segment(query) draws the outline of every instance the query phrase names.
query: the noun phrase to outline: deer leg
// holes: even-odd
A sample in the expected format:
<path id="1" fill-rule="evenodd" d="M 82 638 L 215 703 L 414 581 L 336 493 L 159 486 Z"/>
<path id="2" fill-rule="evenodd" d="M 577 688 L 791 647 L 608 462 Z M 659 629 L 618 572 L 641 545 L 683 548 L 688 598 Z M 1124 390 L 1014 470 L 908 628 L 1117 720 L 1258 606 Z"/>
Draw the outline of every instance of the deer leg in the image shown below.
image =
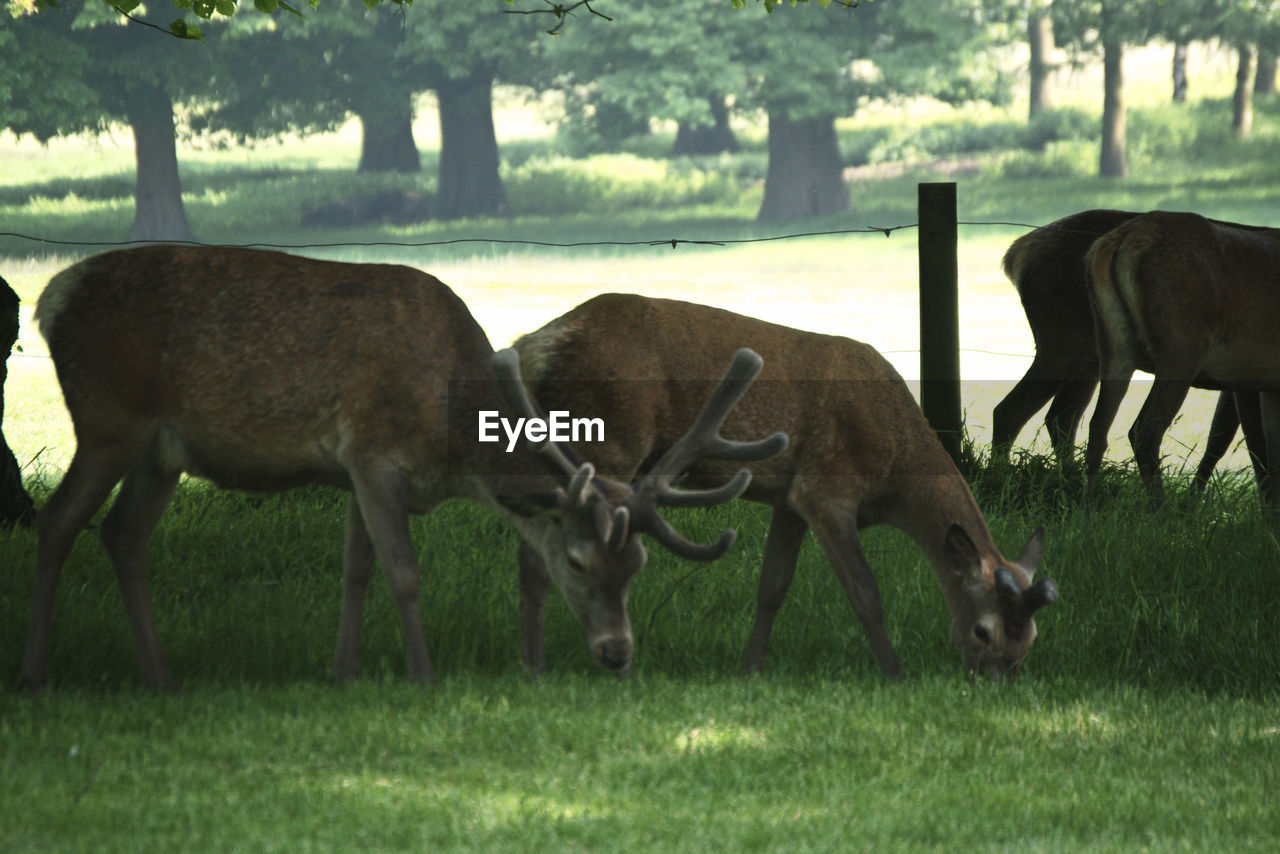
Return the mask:
<path id="1" fill-rule="evenodd" d="M 1203 492 L 1215 468 L 1228 449 L 1234 437 L 1240 420 L 1238 416 L 1236 403 L 1232 393 L 1223 391 L 1218 396 L 1206 443 L 1205 452 L 1197 468 L 1193 483 L 1193 490 L 1197 493 Z"/>
<path id="2" fill-rule="evenodd" d="M 1164 495 L 1160 466 L 1160 446 L 1164 436 L 1185 399 L 1190 387 L 1189 383 L 1181 380 L 1162 379 L 1157 377 L 1129 433 L 1129 438 L 1140 474 L 1156 504 L 1164 501 Z"/>
<path id="3" fill-rule="evenodd" d="M 333 661 L 333 671 L 337 680 L 351 680 L 359 676 L 359 650 L 363 610 L 367 588 L 373 573 L 375 560 L 374 547 L 367 530 L 357 498 L 353 493 L 348 504 L 343 566 L 343 597 L 338 638 Z"/>
<path id="4" fill-rule="evenodd" d="M 82 440 L 62 481 L 37 516 L 38 542 L 32 613 L 19 684 L 33 692 L 44 687 L 48 678 L 54 598 L 61 569 L 78 534 L 106 499 L 111 489 L 129 468 L 135 458 L 133 445 L 99 446 Z"/>
<path id="5" fill-rule="evenodd" d="M 1090 362 L 1086 368 L 1064 382 L 1054 399 L 1046 415 L 1045 423 L 1058 465 L 1062 466 L 1072 460 L 1080 421 L 1098 383 L 1096 362 Z"/>
<path id="6" fill-rule="evenodd" d="M 1063 384 L 1058 361 L 1037 353 L 1026 373 L 994 408 L 992 448 L 993 455 L 1007 460 L 1012 445 L 1023 427 L 1048 401 L 1058 394 Z"/>
<path id="7" fill-rule="evenodd" d="M 118 495 L 99 531 L 100 538 L 113 564 L 133 634 L 144 681 L 151 686 L 172 689 L 174 683 L 164 657 L 155 623 L 146 576 L 147 543 L 158 522 L 171 501 L 181 473 L 180 469 L 164 465 L 154 445 L 153 450 L 135 465 L 125 477 Z"/>
<path id="8" fill-rule="evenodd" d="M 366 531 L 389 582 L 397 607 L 405 640 L 410 676 L 416 682 L 430 682 L 433 678 L 433 672 L 425 642 L 418 609 L 419 571 L 408 525 L 408 503 L 404 473 L 392 465 L 369 464 L 349 467 L 355 495 Z"/>
<path id="9" fill-rule="evenodd" d="M 764 554 L 757 594 L 757 610 L 744 657 L 744 673 L 751 674 L 759 671 L 766 652 L 773 622 L 793 579 L 799 553 L 808 525 L 804 518 L 785 506 L 780 505 L 773 508 L 764 548 Z"/>
<path id="10" fill-rule="evenodd" d="M 1094 481 L 1106 451 L 1108 443 L 1108 434 L 1127 390 L 1132 374 L 1132 368 L 1108 377 L 1104 376 L 1100 381 L 1098 400 L 1091 419 L 1085 457 L 1087 481 L 1086 494 L 1091 494 Z"/>
<path id="11" fill-rule="evenodd" d="M 1233 396 L 1238 418 L 1259 489 L 1265 500 L 1270 500 L 1267 496 L 1273 496 L 1274 482 L 1269 473 L 1269 463 L 1271 456 L 1268 449 L 1275 446 L 1270 444 L 1265 426 L 1261 400 L 1263 394 L 1256 392 L 1236 392 Z"/>
<path id="12" fill-rule="evenodd" d="M 1280 517 L 1280 496 L 1277 488 L 1280 483 L 1280 453 L 1275 452 L 1280 448 L 1280 392 L 1259 392 L 1257 396 L 1259 403 L 1259 411 L 1265 448 L 1261 456 L 1265 461 L 1264 469 L 1266 476 L 1260 487 L 1265 501 L 1273 516 Z"/>
<path id="13" fill-rule="evenodd" d="M 863 626 L 881 670 L 887 677 L 896 678 L 901 675 L 901 666 L 885 626 L 883 607 L 877 583 L 861 547 L 856 524 L 856 513 L 845 513 L 826 506 L 799 509 L 814 532 L 850 604 Z"/>
<path id="14" fill-rule="evenodd" d="M 545 604 L 551 581 L 541 557 L 530 545 L 521 542 L 518 553 L 520 596 L 519 600 L 522 660 L 527 673 L 536 676 L 545 670 L 544 638 L 545 634 Z"/>

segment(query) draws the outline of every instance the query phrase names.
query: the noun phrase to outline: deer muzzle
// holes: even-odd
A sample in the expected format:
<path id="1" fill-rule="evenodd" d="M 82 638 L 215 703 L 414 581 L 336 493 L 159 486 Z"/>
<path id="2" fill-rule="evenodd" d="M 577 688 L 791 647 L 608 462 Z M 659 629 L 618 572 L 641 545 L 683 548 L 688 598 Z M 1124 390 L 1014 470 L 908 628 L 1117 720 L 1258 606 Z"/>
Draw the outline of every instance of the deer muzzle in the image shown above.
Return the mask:
<path id="1" fill-rule="evenodd" d="M 624 671 L 631 665 L 633 649 L 632 638 L 628 635 L 612 636 L 596 639 L 591 645 L 592 654 L 598 664 L 607 669 L 616 672 Z"/>

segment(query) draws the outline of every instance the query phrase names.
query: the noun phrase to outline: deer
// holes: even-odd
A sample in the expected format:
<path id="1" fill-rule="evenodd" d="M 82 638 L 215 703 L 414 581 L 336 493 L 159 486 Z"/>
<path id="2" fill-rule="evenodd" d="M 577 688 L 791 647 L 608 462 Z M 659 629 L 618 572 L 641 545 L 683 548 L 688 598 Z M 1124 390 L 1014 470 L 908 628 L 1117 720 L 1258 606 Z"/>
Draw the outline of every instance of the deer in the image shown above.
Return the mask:
<path id="1" fill-rule="evenodd" d="M 1141 214 L 1133 211 L 1098 209 L 1073 213 L 1015 239 L 1004 255 L 1001 268 L 1017 290 L 1035 341 L 1035 356 L 1026 373 L 993 410 L 993 453 L 1006 459 L 1014 441 L 1029 419 L 1052 399 L 1045 420 L 1055 458 L 1061 463 L 1072 457 L 1079 425 L 1098 384 L 1099 360 L 1085 257 L 1096 239 Z M 1202 458 L 1192 483 L 1197 491 L 1203 490 L 1241 425 L 1259 483 L 1265 476 L 1259 407 L 1256 394 L 1223 392 L 1219 394 Z M 1150 371 L 1151 360 L 1142 352 L 1137 368 Z"/>
<path id="2" fill-rule="evenodd" d="M 600 470 L 622 481 L 641 476 L 675 439 L 677 425 L 691 417 L 716 364 L 737 346 L 749 346 L 766 360 L 761 377 L 726 421 L 724 435 L 752 436 L 764 424 L 775 425 L 791 438 L 786 451 L 753 465 L 753 479 L 741 497 L 772 507 L 758 585 L 756 613 L 742 664 L 747 674 L 761 670 L 774 620 L 793 578 L 802 540 L 811 528 L 865 633 L 881 672 L 888 678 L 899 678 L 903 668 L 886 628 L 879 588 L 860 542 L 859 529 L 886 523 L 907 532 L 930 560 L 951 616 L 951 636 L 968 671 L 995 677 L 1016 674 L 1037 635 L 1033 614 L 1059 597 L 1052 579 L 1032 579 L 1044 549 L 1044 527 L 1038 528 L 1012 562 L 999 553 L 970 489 L 894 367 L 870 345 L 842 337 L 812 333 L 689 302 L 618 293 L 598 295 L 513 343 L 532 392 L 543 405 L 600 412 L 618 427 L 592 453 Z M 548 586 L 547 568 L 529 548 L 519 550 L 525 666 L 536 669 L 541 661 L 542 610 Z M 701 459 L 689 469 L 690 486 L 724 476 L 723 464 Z"/>
<path id="3" fill-rule="evenodd" d="M 185 472 L 224 488 L 270 492 L 318 482 L 348 490 L 341 612 L 332 672 L 339 681 L 358 677 L 361 612 L 375 563 L 382 565 L 398 609 L 411 679 L 426 684 L 434 675 L 418 612 L 419 570 L 407 520 L 455 497 L 491 507 L 512 525 L 541 561 L 584 626 L 593 660 L 608 670 L 623 672 L 632 661 L 633 637 L 626 610 L 627 587 L 648 558 L 641 533 L 688 558 L 713 561 L 731 547 L 733 530 L 711 545 L 692 544 L 665 522 L 658 508 L 670 503 L 704 505 L 728 501 L 750 482 L 745 467 L 719 488 L 687 493 L 669 486 L 702 453 L 743 461 L 778 453 L 787 438 L 777 433 L 757 442 L 725 442 L 717 428 L 761 366 L 750 352 L 735 355 L 721 384 L 647 480 L 630 484 L 599 477 L 590 462 L 571 465 L 554 440 L 529 441 L 508 454 L 501 444 L 479 442 L 478 412 L 534 415 L 513 351 L 496 352 L 460 297 L 434 276 L 407 266 L 335 262 L 247 248 L 157 244 L 91 255 L 53 276 L 38 300 L 36 317 L 49 349 L 74 429 L 77 446 L 63 479 L 40 513 L 33 604 L 20 681 L 35 692 L 48 684 L 54 593 L 73 541 L 119 482 L 121 489 L 97 530 L 117 575 L 146 684 L 174 688 L 156 630 L 146 578 L 146 545 Z"/>
<path id="4" fill-rule="evenodd" d="M 1092 486 L 1107 446 L 1107 435 L 1134 372 L 1149 361 L 1154 383 L 1128 435 L 1140 474 L 1156 504 L 1164 501 L 1159 445 L 1192 386 L 1256 396 L 1261 452 L 1254 457 L 1264 476 L 1259 478 L 1260 492 L 1273 513 L 1280 513 L 1277 484 L 1280 432 L 1280 357 L 1275 349 L 1276 330 L 1280 328 L 1280 230 L 1210 220 L 1195 213 L 1152 211 L 1130 220 L 1096 241 L 1086 257 L 1099 352 L 1100 391 L 1089 427 L 1085 472 Z"/>

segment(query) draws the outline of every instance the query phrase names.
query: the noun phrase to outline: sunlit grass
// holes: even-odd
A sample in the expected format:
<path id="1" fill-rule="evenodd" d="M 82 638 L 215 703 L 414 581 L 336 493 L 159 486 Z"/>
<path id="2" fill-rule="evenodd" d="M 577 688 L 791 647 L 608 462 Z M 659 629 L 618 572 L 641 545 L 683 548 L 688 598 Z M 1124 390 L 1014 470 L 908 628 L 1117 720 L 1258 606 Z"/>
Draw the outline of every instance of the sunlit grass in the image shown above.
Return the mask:
<path id="1" fill-rule="evenodd" d="M 66 694 L 55 704 L 0 697 L 5 750 L 1 839 L 12 849 L 199 848 L 203 850 L 545 850 L 549 848 L 704 850 L 1005 850 L 1009 847 L 1108 851 L 1186 849 L 1268 851 L 1280 838 L 1275 802 L 1276 719 L 1265 702 L 1155 697 L 1127 689 L 1097 690 L 1067 684 L 989 688 L 943 678 L 889 687 L 844 679 L 695 680 L 643 677 L 623 682 L 572 676 L 529 685 L 503 678 L 451 678 L 426 695 L 406 686 L 375 682 L 338 690 L 313 684 L 273 688 L 195 689 L 179 699 L 135 694 Z M 681 739 L 693 732 L 750 734 L 726 738 L 714 749 L 689 749 Z"/>

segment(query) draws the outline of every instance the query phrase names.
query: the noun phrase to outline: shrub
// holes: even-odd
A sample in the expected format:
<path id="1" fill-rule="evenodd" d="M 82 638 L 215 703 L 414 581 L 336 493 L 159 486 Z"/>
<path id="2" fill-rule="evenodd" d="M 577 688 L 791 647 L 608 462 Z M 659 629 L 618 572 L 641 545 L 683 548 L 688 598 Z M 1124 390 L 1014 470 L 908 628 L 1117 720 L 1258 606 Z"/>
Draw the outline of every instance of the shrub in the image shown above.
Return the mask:
<path id="1" fill-rule="evenodd" d="M 1017 180 L 1044 178 L 1083 177 L 1095 174 L 1097 167 L 1097 144 L 1074 141 L 1060 141 L 1048 144 L 1042 152 L 1020 150 L 1008 152 L 997 159 L 985 170 L 990 177 Z"/>
<path id="2" fill-rule="evenodd" d="M 646 159 L 627 154 L 593 156 L 579 161 L 566 158 L 533 159 L 518 167 L 507 170 L 503 178 L 512 212 L 519 214 L 611 213 L 636 208 L 651 208 L 733 201 L 740 196 L 739 184 L 732 175 L 708 171 L 689 164 L 675 164 L 671 161 Z"/>
<path id="3" fill-rule="evenodd" d="M 1099 131 L 1099 123 L 1096 117 L 1078 108 L 1059 108 L 1041 112 L 1019 130 L 1019 146 L 1028 150 L 1043 151 L 1050 143 L 1066 140 L 1091 140 L 1096 138 Z"/>

